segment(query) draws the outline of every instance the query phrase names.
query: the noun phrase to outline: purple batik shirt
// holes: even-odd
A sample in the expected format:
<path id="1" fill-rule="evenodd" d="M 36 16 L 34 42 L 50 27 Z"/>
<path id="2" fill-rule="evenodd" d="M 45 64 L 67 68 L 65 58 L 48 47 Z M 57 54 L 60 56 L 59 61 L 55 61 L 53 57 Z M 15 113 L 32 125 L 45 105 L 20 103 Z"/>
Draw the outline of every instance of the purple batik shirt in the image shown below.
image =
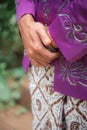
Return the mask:
<path id="1" fill-rule="evenodd" d="M 26 14 L 32 14 L 35 19 L 35 20 L 47 25 L 50 33 L 57 46 L 62 54 L 62 56 L 54 61 L 53 64 L 55 66 L 54 79 L 54 87 L 55 91 L 59 92 L 67 96 L 69 96 L 85 100 L 87 100 L 87 0 L 16 0 L 16 4 L 17 20 L 19 21 L 22 16 Z M 24 53 L 23 64 L 25 70 L 27 71 L 30 63 L 30 61 L 26 54 L 27 53 Z"/>

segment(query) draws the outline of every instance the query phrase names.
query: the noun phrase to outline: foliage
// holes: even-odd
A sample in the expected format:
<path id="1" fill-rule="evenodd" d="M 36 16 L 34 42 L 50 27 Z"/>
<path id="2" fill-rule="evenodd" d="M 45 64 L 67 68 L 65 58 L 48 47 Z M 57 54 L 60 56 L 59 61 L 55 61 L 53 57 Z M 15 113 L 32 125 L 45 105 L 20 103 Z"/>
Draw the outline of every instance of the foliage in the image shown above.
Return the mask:
<path id="1" fill-rule="evenodd" d="M 15 115 L 18 116 L 19 116 L 27 112 L 29 110 L 25 107 L 21 106 L 16 112 L 15 110 Z"/>
<path id="2" fill-rule="evenodd" d="M 9 1 L 11 0 L 6 1 L 2 0 L 0 3 L 0 40 L 4 42 L 7 42 L 7 38 L 9 42 L 10 41 L 13 42 L 13 40 L 17 40 L 14 38 L 17 38 L 13 35 L 16 34 L 17 31 L 16 26 L 15 10 L 15 7 L 14 0 Z"/>
<path id="3" fill-rule="evenodd" d="M 11 70 L 7 70 L 6 68 L 6 64 L 5 63 L 1 63 L 3 64 L 0 64 L 0 111 L 2 111 L 4 109 L 8 109 L 15 105 L 16 105 L 16 101 L 19 100 L 21 95 L 20 94 L 19 85 L 20 87 L 20 82 L 24 74 L 24 72 L 22 68 L 16 68 Z"/>
<path id="4" fill-rule="evenodd" d="M 16 101 L 19 100 L 20 96 L 19 86 L 21 79 L 24 74 L 24 72 L 22 68 L 21 67 L 20 68 L 22 59 L 23 47 L 21 41 L 19 37 L 19 33 L 18 31 L 16 18 L 15 7 L 15 0 L 1 0 L 0 3 L 0 112 L 3 109 L 8 109 L 16 104 Z"/>
<path id="5" fill-rule="evenodd" d="M 17 26 L 15 9 L 15 5 L 14 1 L 16 0 L 7 0 L 9 1 L 2 0 L 0 3 L 0 62 L 6 62 L 8 68 L 18 66 L 22 65 L 21 64 L 23 49 L 23 47 L 21 43 L 21 40 L 20 40 L 18 31 Z M 18 62 L 13 62 L 16 60 Z M 18 58 L 19 56 L 19 60 Z"/>

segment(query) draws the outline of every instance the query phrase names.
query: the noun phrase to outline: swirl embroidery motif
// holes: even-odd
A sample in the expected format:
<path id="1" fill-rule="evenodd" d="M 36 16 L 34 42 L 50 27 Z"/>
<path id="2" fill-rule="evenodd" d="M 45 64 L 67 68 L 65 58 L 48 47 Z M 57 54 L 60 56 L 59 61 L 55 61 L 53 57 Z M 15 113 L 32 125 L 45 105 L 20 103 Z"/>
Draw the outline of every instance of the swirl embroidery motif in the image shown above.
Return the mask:
<path id="1" fill-rule="evenodd" d="M 87 87 L 87 68 L 85 67 L 84 66 L 82 62 L 80 61 L 72 63 L 69 63 L 62 55 L 59 60 L 60 69 L 62 76 L 63 80 L 67 79 L 67 81 L 68 81 L 70 85 L 75 86 L 78 84 L 83 85 L 81 86 Z"/>
<path id="2" fill-rule="evenodd" d="M 87 33 L 84 32 L 82 26 L 81 25 L 77 25 L 73 24 L 71 17 L 67 14 L 59 14 L 57 15 L 64 18 L 64 23 L 63 24 L 65 29 L 70 31 L 68 32 L 67 36 L 70 37 L 72 36 L 76 41 L 80 43 L 84 43 L 84 45 L 87 45 Z"/>
<path id="3" fill-rule="evenodd" d="M 70 3 L 71 0 L 65 0 L 58 10 L 57 13 L 58 15 L 59 13 L 66 5 Z"/>
<path id="4" fill-rule="evenodd" d="M 44 16 L 44 20 L 47 25 L 48 23 L 48 21 L 49 15 L 52 10 L 50 10 L 50 9 L 47 5 L 47 0 L 41 0 L 40 3 L 41 1 L 44 6 L 43 7 L 42 13 L 43 11 Z M 68 4 L 69 4 L 71 0 L 65 0 L 58 10 L 57 13 L 58 15 L 60 11 Z"/>

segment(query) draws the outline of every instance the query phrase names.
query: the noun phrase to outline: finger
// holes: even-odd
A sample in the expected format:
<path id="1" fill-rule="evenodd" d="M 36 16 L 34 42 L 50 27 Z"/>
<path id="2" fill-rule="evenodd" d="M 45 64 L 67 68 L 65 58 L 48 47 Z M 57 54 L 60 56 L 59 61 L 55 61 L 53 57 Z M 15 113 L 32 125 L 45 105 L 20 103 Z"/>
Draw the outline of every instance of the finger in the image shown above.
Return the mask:
<path id="1" fill-rule="evenodd" d="M 37 62 L 41 62 L 39 63 L 44 66 L 49 63 L 54 59 L 58 57 L 58 54 L 56 53 L 52 53 L 45 48 L 42 44 L 36 33 L 34 34 L 33 32 L 34 36 L 34 39 L 32 36 L 29 42 L 29 47 L 27 48 L 26 46 L 26 50 L 28 57 L 33 59 L 37 61 Z M 28 39 L 30 38 L 27 38 L 27 40 Z M 24 39 L 26 40 L 26 38 Z M 26 41 L 27 42 L 29 40 Z M 28 43 L 27 44 L 28 46 Z"/>
<path id="2" fill-rule="evenodd" d="M 47 27 L 46 26 L 47 33 L 49 37 L 51 40 L 51 45 L 55 48 L 57 48 L 57 46 L 50 33 Z"/>
<path id="3" fill-rule="evenodd" d="M 44 55 L 45 53 L 46 52 L 42 53 L 43 48 L 45 52 L 47 50 L 43 45 L 40 40 L 37 34 L 33 31 L 31 32 L 31 36 L 33 33 L 34 37 L 32 37 L 32 41 L 31 48 L 28 48 L 30 58 L 31 58 L 40 62 L 45 62 L 47 65 L 48 61 L 48 57 L 47 59 Z M 33 54 L 32 55 L 32 53 L 33 53 Z"/>
<path id="4" fill-rule="evenodd" d="M 43 45 L 38 36 L 38 34 L 36 34 L 36 33 L 32 31 L 33 35 L 34 33 L 33 42 L 35 44 L 32 44 L 32 48 L 35 50 L 33 50 L 35 53 L 34 58 L 36 58 L 42 62 L 45 61 L 43 62 L 49 63 L 50 61 L 51 60 L 58 57 L 58 54 L 57 53 L 53 53 L 51 52 Z"/>
<path id="5" fill-rule="evenodd" d="M 41 41 L 45 46 L 49 46 L 51 44 L 51 40 L 48 35 L 46 31 L 46 28 L 43 26 L 44 27 L 40 28 L 39 29 L 37 32 Z"/>
<path id="6" fill-rule="evenodd" d="M 40 52 L 42 56 L 43 54 L 43 57 L 49 61 L 53 59 L 58 58 L 58 53 L 52 52 L 47 49 L 43 47 L 43 48 L 41 52 Z"/>

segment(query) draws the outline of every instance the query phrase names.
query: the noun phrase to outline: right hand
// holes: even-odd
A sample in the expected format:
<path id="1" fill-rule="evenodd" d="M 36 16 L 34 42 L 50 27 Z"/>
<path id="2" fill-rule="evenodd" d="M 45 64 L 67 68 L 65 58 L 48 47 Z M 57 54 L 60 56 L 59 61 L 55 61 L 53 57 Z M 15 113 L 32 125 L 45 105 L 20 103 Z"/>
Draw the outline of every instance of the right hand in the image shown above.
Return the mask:
<path id="1" fill-rule="evenodd" d="M 46 30 L 44 25 L 38 22 L 35 22 L 32 16 L 33 15 L 27 14 L 23 16 L 18 23 L 18 26 L 20 31 L 24 46 L 26 52 L 28 57 L 30 58 L 32 64 L 34 64 L 36 66 L 45 66 L 51 62 L 58 57 L 58 53 L 54 53 L 49 51 L 44 47 L 47 46 L 51 45 L 51 40 L 48 35 L 47 36 Z"/>

